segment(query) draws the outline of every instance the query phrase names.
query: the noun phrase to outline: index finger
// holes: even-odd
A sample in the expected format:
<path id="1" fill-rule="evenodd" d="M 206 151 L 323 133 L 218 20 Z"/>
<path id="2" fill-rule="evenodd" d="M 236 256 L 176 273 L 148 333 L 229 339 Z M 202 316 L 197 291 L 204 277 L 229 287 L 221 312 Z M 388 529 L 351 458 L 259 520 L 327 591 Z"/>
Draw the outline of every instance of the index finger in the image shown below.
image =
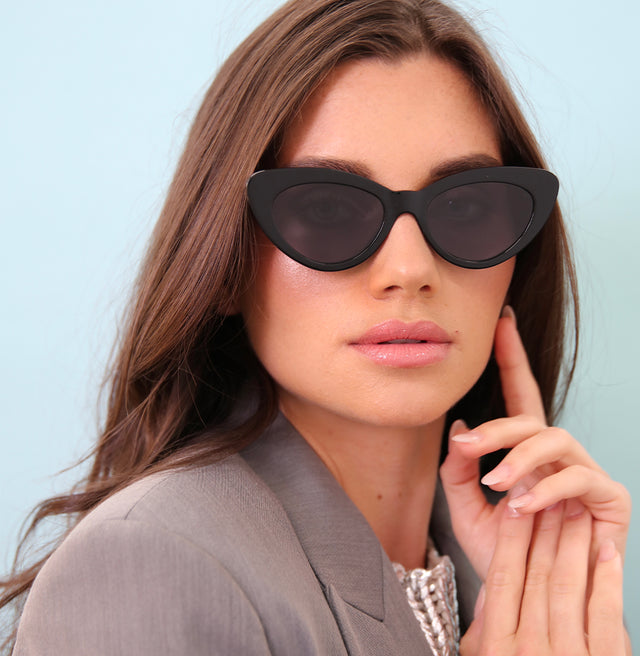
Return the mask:
<path id="1" fill-rule="evenodd" d="M 546 416 L 539 388 L 531 370 L 526 352 L 517 329 L 515 314 L 510 306 L 505 306 L 501 317 L 498 322 L 495 333 L 494 352 L 500 375 L 502 390 L 508 416 L 514 416 L 522 414 L 533 416 L 546 422 Z"/>
<path id="2" fill-rule="evenodd" d="M 520 615 L 527 571 L 527 559 L 533 531 L 534 515 L 522 516 L 505 506 L 503 510 L 496 541 L 495 549 L 485 582 L 485 592 L 483 638 L 486 645 L 497 645 L 513 639 L 517 634 L 520 621 Z"/>

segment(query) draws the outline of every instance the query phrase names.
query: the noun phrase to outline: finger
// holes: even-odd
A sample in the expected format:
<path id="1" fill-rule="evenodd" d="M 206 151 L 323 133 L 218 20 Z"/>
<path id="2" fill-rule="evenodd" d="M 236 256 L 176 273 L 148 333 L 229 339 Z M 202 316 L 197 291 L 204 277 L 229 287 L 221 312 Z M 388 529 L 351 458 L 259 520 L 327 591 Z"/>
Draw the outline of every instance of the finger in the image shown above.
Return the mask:
<path id="1" fill-rule="evenodd" d="M 505 491 L 509 489 L 519 480 L 526 475 L 546 465 L 554 465 L 550 472 L 556 471 L 561 468 L 573 465 L 579 465 L 596 470 L 604 474 L 604 472 L 579 442 L 563 429 L 554 427 L 549 427 L 514 446 L 511 450 L 503 459 L 501 463 L 483 477 L 482 483 L 489 486 L 498 491 Z"/>
<path id="2" fill-rule="evenodd" d="M 536 418 L 529 415 L 520 415 L 516 417 L 504 417 L 491 420 L 480 425 L 475 428 L 464 433 L 458 433 L 451 439 L 462 446 L 467 457 L 478 457 L 502 448 L 511 448 L 539 433 L 548 426 Z"/>
<path id="3" fill-rule="evenodd" d="M 484 510 L 487 503 L 479 484 L 479 462 L 477 458 L 465 456 L 459 444 L 452 439 L 458 434 L 466 432 L 467 428 L 465 423 L 461 420 L 457 420 L 451 425 L 448 455 L 440 469 L 441 478 L 452 516 L 464 514 L 467 518 L 475 518 Z"/>
<path id="4" fill-rule="evenodd" d="M 484 614 L 483 610 L 485 595 L 485 589 L 482 585 L 474 609 L 474 618 L 471 624 L 462 638 L 460 642 L 459 652 L 460 656 L 476 656 L 480 651 L 481 639 L 484 623 Z"/>
<path id="5" fill-rule="evenodd" d="M 458 444 L 451 440 L 459 431 L 468 430 L 463 421 L 458 420 L 451 426 L 448 455 L 440 469 L 440 475 L 447 501 L 454 533 L 476 572 L 483 580 L 486 576 L 493 553 L 502 510 L 506 503 L 506 498 L 499 501 L 497 505 L 493 505 L 488 502 L 479 483 L 479 459 L 466 457 Z"/>
<path id="6" fill-rule="evenodd" d="M 584 507 L 579 501 L 572 499 L 565 504 L 563 521 L 555 561 L 551 575 L 549 602 L 550 624 L 549 631 L 554 653 L 565 654 L 575 653 L 578 646 L 584 644 L 585 620 L 585 603 L 589 566 L 589 547 L 591 540 L 591 517 Z"/>
<path id="7" fill-rule="evenodd" d="M 519 635 L 528 646 L 532 648 L 532 653 L 542 653 L 548 646 L 550 579 L 556 557 L 556 552 L 561 531 L 563 515 L 563 504 L 557 504 L 538 513 L 535 518 L 527 566 L 526 576 L 520 616 Z"/>
<path id="8" fill-rule="evenodd" d="M 483 644 L 490 646 L 504 644 L 513 638 L 517 632 L 526 571 L 527 557 L 533 526 L 533 516 L 520 515 L 505 506 L 498 533 L 495 551 L 485 583 L 485 590 Z"/>
<path id="9" fill-rule="evenodd" d="M 586 506 L 596 520 L 624 525 L 628 524 L 630 517 L 630 504 L 628 493 L 624 487 L 601 472 L 578 465 L 573 465 L 544 477 L 521 496 L 515 496 L 508 501 L 509 505 L 521 512 L 535 512 L 562 500 L 576 497 Z"/>
<path id="10" fill-rule="evenodd" d="M 595 568 L 592 591 L 588 606 L 588 643 L 590 656 L 622 656 L 625 652 L 625 635 L 623 623 L 622 564 L 621 556 L 611 541 L 607 541 L 601 547 Z"/>
<path id="11" fill-rule="evenodd" d="M 526 353 L 516 326 L 515 314 L 510 306 L 506 306 L 496 328 L 494 347 L 495 356 L 499 369 L 503 394 L 508 416 L 523 414 L 533 415 L 542 421 L 546 421 L 546 415 L 537 383 L 531 371 Z"/>
<path id="12" fill-rule="evenodd" d="M 508 503 L 524 514 L 534 513 L 539 509 L 565 499 L 576 498 L 585 506 L 594 520 L 592 545 L 594 546 L 593 559 L 596 547 L 606 539 L 612 539 L 623 558 L 631 513 L 631 505 L 628 491 L 620 484 L 597 472 L 577 466 L 567 468 L 557 473 L 544 478 L 521 495 L 510 498 Z"/>

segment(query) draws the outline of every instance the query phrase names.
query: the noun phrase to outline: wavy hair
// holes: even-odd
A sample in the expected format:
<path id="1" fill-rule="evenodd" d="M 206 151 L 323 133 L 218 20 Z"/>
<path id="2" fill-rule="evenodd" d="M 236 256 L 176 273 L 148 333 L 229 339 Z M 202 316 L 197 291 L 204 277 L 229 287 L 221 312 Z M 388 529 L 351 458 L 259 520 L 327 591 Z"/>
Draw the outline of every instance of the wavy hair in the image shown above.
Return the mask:
<path id="1" fill-rule="evenodd" d="M 194 121 L 140 272 L 108 376 L 108 405 L 103 430 L 91 455 L 90 473 L 70 493 L 43 501 L 36 509 L 21 543 L 21 549 L 43 519 L 59 515 L 67 519 L 67 532 L 89 511 L 117 490 L 154 471 L 218 460 L 245 447 L 270 423 L 278 407 L 274 384 L 251 350 L 240 317 L 231 313 L 245 285 L 251 284 L 254 258 L 254 225 L 247 206 L 245 184 L 252 171 L 275 162 L 282 137 L 294 115 L 335 67 L 348 60 L 372 57 L 390 60 L 425 51 L 454 63 L 470 81 L 495 124 L 505 165 L 546 166 L 510 87 L 485 43 L 463 16 L 437 0 L 292 0 L 267 19 L 228 58 L 209 88 Z M 565 328 L 577 325 L 578 311 L 575 276 L 562 217 L 557 206 L 543 230 L 518 257 L 509 295 L 534 374 L 538 380 L 549 421 L 562 406 L 575 364 L 577 336 L 566 353 Z M 491 361 L 478 382 L 450 414 L 473 425 L 504 413 L 496 367 Z M 17 558 L 12 575 L 2 582 L 1 606 L 20 605 L 51 550 L 33 564 L 20 566 Z M 255 403 L 240 416 L 233 412 L 239 397 L 250 385 Z M 15 632 L 6 639 L 3 647 L 10 650 Z"/>

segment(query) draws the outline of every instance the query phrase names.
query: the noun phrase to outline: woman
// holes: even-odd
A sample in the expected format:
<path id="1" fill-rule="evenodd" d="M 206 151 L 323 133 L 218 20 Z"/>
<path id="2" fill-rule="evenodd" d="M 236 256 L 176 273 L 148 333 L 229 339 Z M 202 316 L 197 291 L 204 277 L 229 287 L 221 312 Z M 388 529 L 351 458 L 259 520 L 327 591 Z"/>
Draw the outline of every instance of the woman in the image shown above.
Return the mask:
<path id="1" fill-rule="evenodd" d="M 212 84 L 195 121 L 146 258 L 113 373 L 109 412 L 88 479 L 70 495 L 43 503 L 35 519 L 65 514 L 74 526 L 53 554 L 7 581 L 5 603 L 28 592 L 13 653 L 251 654 L 446 653 L 485 653 L 626 653 L 621 604 L 622 561 L 629 518 L 629 495 L 600 469 L 572 437 L 552 427 L 563 359 L 565 320 L 575 296 L 571 259 L 555 197 L 557 189 L 506 84 L 482 42 L 462 18 L 441 3 L 412 0 L 299 0 L 282 7 L 236 50 Z M 479 487 L 479 457 L 511 448 L 497 468 L 489 464 Z"/>

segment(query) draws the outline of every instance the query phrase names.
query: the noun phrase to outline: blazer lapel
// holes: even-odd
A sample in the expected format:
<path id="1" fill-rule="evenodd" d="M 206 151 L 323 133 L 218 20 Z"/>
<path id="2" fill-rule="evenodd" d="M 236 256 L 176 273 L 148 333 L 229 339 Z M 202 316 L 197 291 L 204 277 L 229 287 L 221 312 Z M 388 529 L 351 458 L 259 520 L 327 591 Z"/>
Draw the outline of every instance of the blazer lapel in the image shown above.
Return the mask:
<path id="1" fill-rule="evenodd" d="M 389 561 L 372 529 L 315 452 L 281 414 L 260 439 L 242 452 L 242 456 L 273 491 L 285 509 L 309 562 L 325 591 L 325 595 L 339 626 L 349 653 L 371 656 L 379 654 L 431 654 L 430 650 Z"/>

